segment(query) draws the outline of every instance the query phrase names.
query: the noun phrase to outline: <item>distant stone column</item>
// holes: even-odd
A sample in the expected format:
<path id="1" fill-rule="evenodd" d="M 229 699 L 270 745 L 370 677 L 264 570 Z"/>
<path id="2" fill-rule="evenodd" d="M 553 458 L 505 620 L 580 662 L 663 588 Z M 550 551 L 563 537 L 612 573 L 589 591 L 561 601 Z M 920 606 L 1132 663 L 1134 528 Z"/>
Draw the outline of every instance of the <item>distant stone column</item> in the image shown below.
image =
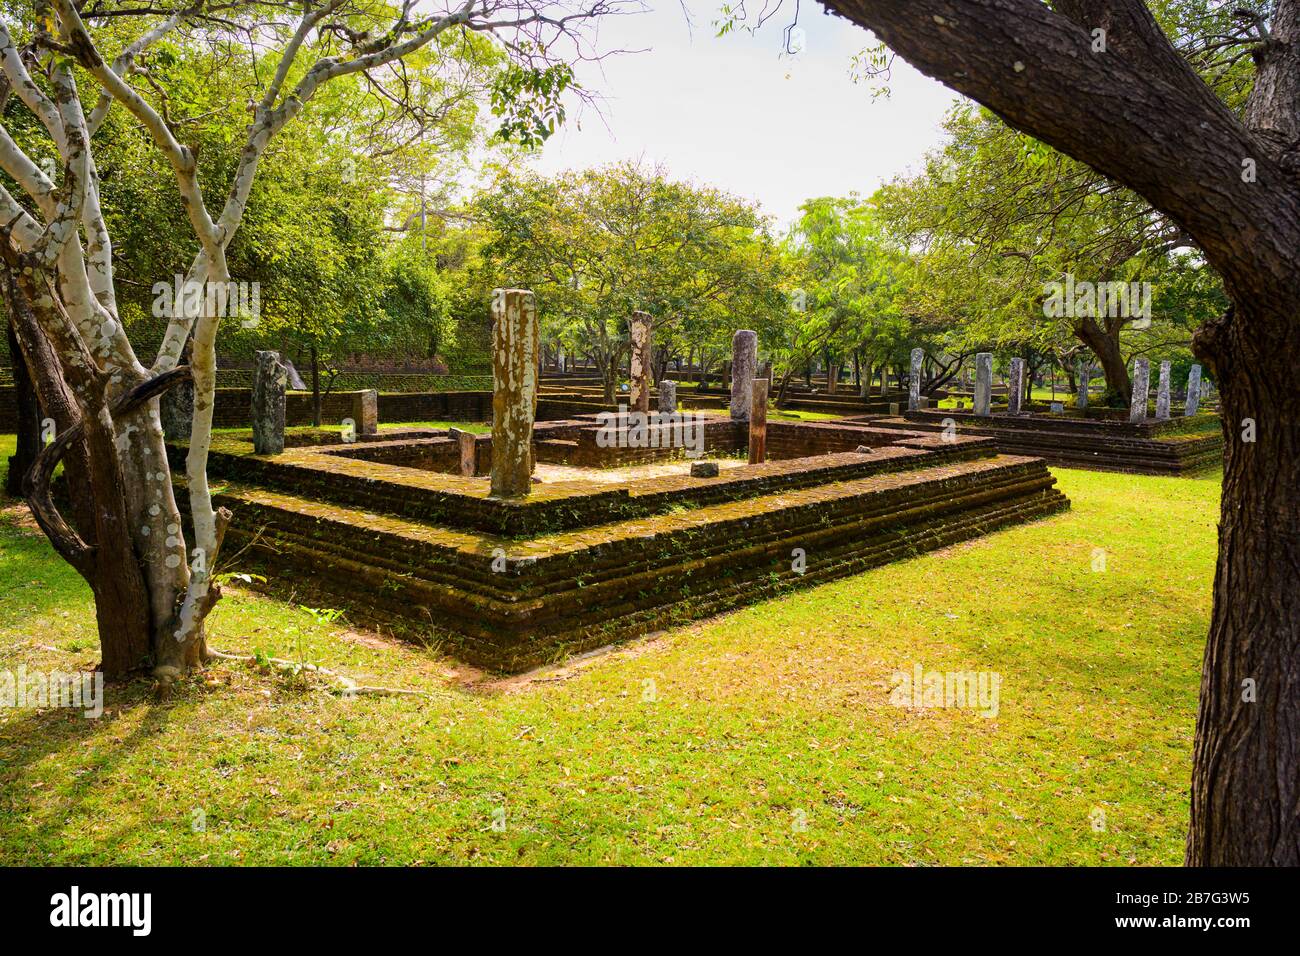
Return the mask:
<path id="1" fill-rule="evenodd" d="M 977 353 L 976 358 L 976 369 L 974 399 L 974 414 L 983 417 L 988 417 L 991 413 L 992 363 L 992 353 Z"/>
<path id="2" fill-rule="evenodd" d="M 1195 415 L 1199 409 L 1202 370 L 1202 365 L 1193 363 L 1190 370 L 1188 379 L 1186 401 L 1184 415 L 1189 416 Z"/>
<path id="3" fill-rule="evenodd" d="M 920 396 L 922 372 L 925 352 L 923 348 L 914 348 L 911 352 L 911 359 L 909 383 L 909 398 L 908 407 L 909 411 L 916 411 L 920 406 Z"/>
<path id="4" fill-rule="evenodd" d="M 532 463 L 531 442 L 537 395 L 537 356 L 539 352 L 539 332 L 533 293 L 527 290 L 498 289 L 493 292 L 493 411 L 491 493 L 494 497 L 513 498 L 524 497 L 530 492 Z"/>
<path id="5" fill-rule="evenodd" d="M 658 404 L 658 411 L 662 414 L 674 414 L 676 410 L 676 396 L 677 382 L 665 379 L 659 383 Z"/>
<path id="6" fill-rule="evenodd" d="M 1130 414 L 1130 423 L 1141 423 L 1147 419 L 1147 404 L 1149 389 L 1149 361 L 1143 358 L 1139 358 L 1134 361 Z"/>
<path id="7" fill-rule="evenodd" d="M 1088 392 L 1091 373 L 1090 363 L 1080 359 L 1077 365 L 1077 376 L 1078 390 L 1076 404 L 1079 409 L 1087 409 L 1089 401 L 1089 396 Z"/>
<path id="8" fill-rule="evenodd" d="M 827 394 L 835 394 L 837 386 L 839 374 L 839 366 L 834 363 L 829 363 L 827 367 Z"/>
<path id="9" fill-rule="evenodd" d="M 364 435 L 376 435 L 378 430 L 378 392 L 372 389 L 360 391 L 354 394 L 352 401 L 352 414 L 357 434 Z"/>
<path id="10" fill-rule="evenodd" d="M 187 377 L 168 389 L 160 398 L 160 417 L 165 439 L 169 441 L 188 441 L 191 433 L 194 404 L 194 385 L 191 378 Z"/>
<path id="11" fill-rule="evenodd" d="M 733 356 L 731 366 L 730 416 L 733 421 L 749 421 L 750 409 L 752 398 L 752 390 L 757 364 L 757 333 L 750 330 L 738 330 L 733 337 Z"/>
<path id="12" fill-rule="evenodd" d="M 749 425 L 749 464 L 763 463 L 766 459 L 766 432 L 769 389 L 769 380 L 760 378 L 752 381 L 752 395 Z"/>
<path id="13" fill-rule="evenodd" d="M 1023 358 L 1015 357 L 1010 360 L 1010 371 L 1008 388 L 1009 414 L 1016 415 L 1021 414 L 1024 389 L 1024 374 L 1025 370 Z"/>
<path id="14" fill-rule="evenodd" d="M 651 314 L 641 311 L 633 311 L 629 325 L 631 342 L 630 373 L 630 408 L 648 414 L 650 405 L 650 374 L 652 361 L 651 350 L 653 320 Z"/>
<path id="15" fill-rule="evenodd" d="M 1156 411 L 1156 420 L 1166 420 L 1170 418 L 1170 409 L 1171 405 L 1170 394 L 1170 383 L 1171 361 L 1161 361 L 1159 368 L 1159 376 Z"/>
<path id="16" fill-rule="evenodd" d="M 257 351 L 256 356 L 251 411 L 255 454 L 263 455 L 278 454 L 284 451 L 285 441 L 286 392 L 288 377 L 288 369 L 281 361 L 278 353 L 273 351 Z"/>
<path id="17" fill-rule="evenodd" d="M 448 433 L 449 437 L 457 443 L 458 465 L 458 473 L 463 477 L 474 477 L 477 472 L 477 444 L 475 435 L 457 428 L 449 428 Z"/>

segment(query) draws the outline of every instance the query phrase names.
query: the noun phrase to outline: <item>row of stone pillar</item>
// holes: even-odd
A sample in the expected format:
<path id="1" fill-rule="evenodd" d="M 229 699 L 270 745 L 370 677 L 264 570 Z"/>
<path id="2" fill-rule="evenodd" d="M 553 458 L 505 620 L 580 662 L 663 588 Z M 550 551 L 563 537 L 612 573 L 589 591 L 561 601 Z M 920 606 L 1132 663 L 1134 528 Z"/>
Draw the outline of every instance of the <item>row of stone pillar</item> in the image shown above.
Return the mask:
<path id="1" fill-rule="evenodd" d="M 991 415 L 992 369 L 992 353 L 983 352 L 976 355 L 976 370 L 974 396 L 974 415 L 984 417 Z M 1136 423 L 1146 420 L 1150 370 L 1147 358 L 1135 359 L 1129 421 Z M 1014 415 L 1022 414 L 1026 365 L 1021 357 L 1011 358 L 1008 379 L 1008 413 Z M 1160 365 L 1155 420 L 1168 420 L 1171 414 L 1170 378 L 1171 363 L 1163 360 Z M 915 412 L 920 406 L 920 390 L 925 350 L 918 348 L 912 351 L 908 409 Z M 1190 369 L 1184 415 L 1195 415 L 1199 407 L 1202 367 L 1197 363 Z M 1077 371 L 1078 391 L 1077 406 L 1081 409 L 1088 408 L 1088 382 L 1091 376 L 1091 366 L 1081 359 Z"/>

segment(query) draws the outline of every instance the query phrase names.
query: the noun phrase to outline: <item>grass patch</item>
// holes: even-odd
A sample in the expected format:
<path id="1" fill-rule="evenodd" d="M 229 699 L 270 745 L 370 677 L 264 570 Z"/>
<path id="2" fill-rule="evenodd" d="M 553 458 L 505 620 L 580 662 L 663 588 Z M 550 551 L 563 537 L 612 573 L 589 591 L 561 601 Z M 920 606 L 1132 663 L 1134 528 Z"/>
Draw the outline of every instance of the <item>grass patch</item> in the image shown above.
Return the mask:
<path id="1" fill-rule="evenodd" d="M 210 624 L 214 647 L 315 661 L 366 682 L 429 689 L 436 698 L 339 698 L 321 685 L 221 661 L 158 703 L 145 682 L 109 689 L 106 715 L 97 722 L 59 711 L 0 710 L 0 864 L 680 863 L 789 864 L 1179 864 L 1182 856 L 1199 667 L 1210 605 L 1219 481 L 1055 471 L 1075 507 L 1067 514 L 788 596 L 632 644 L 534 681 L 463 688 L 470 670 L 425 648 L 359 631 L 288 601 L 232 588 Z M 0 666 L 67 670 L 94 665 L 98 650 L 87 589 L 8 504 L 0 523 Z M 1002 677 L 1000 711 L 992 720 L 969 710 L 903 710 L 887 703 L 893 675 L 919 663 L 927 670 L 997 671 Z M 0 468 L 13 439 L 0 436 Z"/>

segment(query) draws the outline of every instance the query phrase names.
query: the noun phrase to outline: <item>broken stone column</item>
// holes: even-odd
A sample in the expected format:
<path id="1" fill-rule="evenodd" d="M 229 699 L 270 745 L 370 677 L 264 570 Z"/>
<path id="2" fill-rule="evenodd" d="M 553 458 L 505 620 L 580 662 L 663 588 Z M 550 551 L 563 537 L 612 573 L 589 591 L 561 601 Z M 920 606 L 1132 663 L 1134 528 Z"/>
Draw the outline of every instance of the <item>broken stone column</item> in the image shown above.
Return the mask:
<path id="1" fill-rule="evenodd" d="M 1202 368 L 1201 364 L 1193 364 L 1189 373 L 1185 409 L 1185 416 L 1195 415 L 1199 408 Z"/>
<path id="2" fill-rule="evenodd" d="M 676 391 L 677 385 L 676 381 L 665 379 L 659 383 L 658 404 L 658 411 L 662 414 L 674 414 L 676 410 Z"/>
<path id="3" fill-rule="evenodd" d="M 541 346 L 533 292 L 516 289 L 494 290 L 492 302 L 493 324 L 493 411 L 491 493 L 494 497 L 515 498 L 527 496 L 531 489 L 532 452 L 531 444 L 537 394 L 537 357 Z"/>
<path id="4" fill-rule="evenodd" d="M 252 394 L 251 413 L 255 454 L 263 455 L 278 454 L 284 451 L 285 439 L 286 390 L 288 379 L 288 369 L 281 361 L 278 353 L 273 351 L 257 351 Z"/>
<path id="5" fill-rule="evenodd" d="M 474 477 L 477 472 L 477 442 L 474 434 L 453 427 L 448 430 L 448 436 L 457 443 L 458 463 L 458 473 L 463 477 Z"/>
<path id="6" fill-rule="evenodd" d="M 752 395 L 749 425 L 749 464 L 763 463 L 766 459 L 766 432 L 769 389 L 769 379 L 753 379 L 751 391 Z"/>
<path id="7" fill-rule="evenodd" d="M 733 337 L 733 356 L 731 366 L 730 418 L 734 421 L 748 421 L 750 417 L 752 390 L 757 364 L 757 333 L 750 330 L 738 330 Z"/>
<path id="8" fill-rule="evenodd" d="M 360 391 L 354 394 L 352 400 L 352 417 L 355 424 L 355 430 L 358 435 L 375 435 L 378 431 L 378 392 L 372 389 Z"/>
<path id="9" fill-rule="evenodd" d="M 920 394 L 922 373 L 925 351 L 921 348 L 916 348 L 911 351 L 911 359 L 909 383 L 909 398 L 908 407 L 909 411 L 916 411 L 920 406 Z"/>
<path id="10" fill-rule="evenodd" d="M 1077 378 L 1078 388 L 1076 404 L 1079 409 L 1087 409 L 1089 401 L 1089 382 L 1091 374 L 1091 365 L 1087 362 L 1080 359 L 1077 365 Z"/>
<path id="11" fill-rule="evenodd" d="M 1134 363 L 1130 413 L 1130 423 L 1141 423 L 1147 419 L 1147 404 L 1149 388 L 1149 360 L 1142 358 L 1137 358 Z"/>
<path id="12" fill-rule="evenodd" d="M 1021 414 L 1024 389 L 1024 358 L 1016 357 L 1010 360 L 1010 379 L 1008 389 L 1009 413 L 1013 415 Z"/>
<path id="13" fill-rule="evenodd" d="M 974 415 L 983 417 L 987 417 L 991 414 L 992 353 L 977 353 L 976 358 L 976 375 L 974 397 Z"/>
<path id="14" fill-rule="evenodd" d="M 1156 409 L 1156 420 L 1166 420 L 1170 418 L 1170 384 L 1171 362 L 1162 360 L 1159 367 L 1159 378 Z"/>
<path id="15" fill-rule="evenodd" d="M 650 314 L 642 311 L 634 311 L 629 324 L 631 344 L 630 371 L 630 408 L 645 413 L 649 412 L 650 393 L 651 347 L 653 318 Z"/>

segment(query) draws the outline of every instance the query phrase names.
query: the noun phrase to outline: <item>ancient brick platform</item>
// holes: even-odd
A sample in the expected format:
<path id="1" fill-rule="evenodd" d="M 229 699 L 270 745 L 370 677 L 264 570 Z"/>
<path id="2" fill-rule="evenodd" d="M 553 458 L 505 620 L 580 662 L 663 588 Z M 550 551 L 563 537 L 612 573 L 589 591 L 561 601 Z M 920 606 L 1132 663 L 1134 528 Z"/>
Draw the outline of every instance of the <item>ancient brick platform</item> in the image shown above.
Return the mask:
<path id="1" fill-rule="evenodd" d="M 414 430 L 345 444 L 329 433 L 293 437 L 282 455 L 258 457 L 241 437 L 221 436 L 213 441 L 210 472 L 226 483 L 217 500 L 235 513 L 225 549 L 245 568 L 251 565 L 308 585 L 374 617 L 404 617 L 426 624 L 464 660 L 512 672 L 570 654 L 969 539 L 1004 526 L 1032 520 L 1069 507 L 1042 459 L 999 454 L 993 440 L 851 423 L 770 423 L 768 462 L 725 468 L 718 477 L 697 478 L 685 473 L 616 483 L 576 481 L 537 484 L 525 500 L 502 500 L 489 496 L 490 438 L 477 439 L 475 477 L 462 476 L 456 443 L 443 432 Z M 566 455 L 588 445 L 594 421 L 539 422 L 533 446 L 539 459 L 548 443 L 563 442 Z M 742 448 L 746 426 L 720 418 L 706 426 L 706 454 L 726 454 Z M 681 449 L 600 448 L 608 463 L 672 460 Z"/>
<path id="2" fill-rule="evenodd" d="M 1041 457 L 1052 466 L 1152 475 L 1186 475 L 1209 471 L 1222 464 L 1223 438 L 1218 415 L 1208 414 L 1134 424 L 1105 415 L 1105 410 L 1095 410 L 1089 418 L 1070 413 L 1013 415 L 996 413 L 987 417 L 977 417 L 970 410 L 923 409 L 895 417 L 865 416 L 853 419 L 876 428 L 943 433 L 946 419 L 952 419 L 958 435 L 993 438 L 1002 453 Z"/>

